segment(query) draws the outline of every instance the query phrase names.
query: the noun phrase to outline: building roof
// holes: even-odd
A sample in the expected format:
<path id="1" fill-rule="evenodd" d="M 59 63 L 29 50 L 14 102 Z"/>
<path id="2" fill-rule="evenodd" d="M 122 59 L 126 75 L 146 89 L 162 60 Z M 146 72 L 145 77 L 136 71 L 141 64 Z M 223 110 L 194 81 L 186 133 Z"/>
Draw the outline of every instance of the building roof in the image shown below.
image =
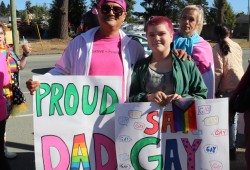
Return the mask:
<path id="1" fill-rule="evenodd" d="M 249 19 L 249 16 L 244 14 L 242 15 L 241 15 L 237 18 L 236 19 L 236 23 L 248 23 Z"/>

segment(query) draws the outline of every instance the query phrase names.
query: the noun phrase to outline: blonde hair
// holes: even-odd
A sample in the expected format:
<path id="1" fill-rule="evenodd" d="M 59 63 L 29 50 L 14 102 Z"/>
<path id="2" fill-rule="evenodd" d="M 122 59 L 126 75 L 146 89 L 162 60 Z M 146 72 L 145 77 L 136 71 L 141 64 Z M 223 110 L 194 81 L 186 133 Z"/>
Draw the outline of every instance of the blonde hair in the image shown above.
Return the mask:
<path id="1" fill-rule="evenodd" d="M 7 44 L 6 43 L 6 27 L 1 21 L 0 23 L 0 28 L 2 28 L 4 35 L 4 40 L 3 45 Z"/>
<path id="2" fill-rule="evenodd" d="M 184 11 L 187 10 L 193 10 L 197 11 L 198 15 L 197 18 L 198 16 L 198 25 L 197 32 L 200 36 L 200 34 L 203 28 L 204 16 L 204 12 L 202 7 L 198 5 L 188 5 L 186 6 L 185 6 L 181 13 L 181 17 L 182 16 Z"/>

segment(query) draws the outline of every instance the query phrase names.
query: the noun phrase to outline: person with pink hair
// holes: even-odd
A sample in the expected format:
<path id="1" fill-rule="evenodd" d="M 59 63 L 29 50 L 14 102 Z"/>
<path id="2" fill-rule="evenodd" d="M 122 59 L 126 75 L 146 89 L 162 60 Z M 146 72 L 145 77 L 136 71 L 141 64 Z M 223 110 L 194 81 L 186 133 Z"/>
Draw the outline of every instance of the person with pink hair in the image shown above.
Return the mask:
<path id="1" fill-rule="evenodd" d="M 187 97 L 192 97 L 200 99 L 205 99 L 207 95 L 207 88 L 202 78 L 201 74 L 193 61 L 187 60 L 181 61 L 172 51 L 170 47 L 171 43 L 172 43 L 174 34 L 172 22 L 167 17 L 159 16 L 153 16 L 147 23 L 145 27 L 149 48 L 152 50 L 152 54 L 147 58 L 141 60 L 137 62 L 134 68 L 132 76 L 129 101 L 132 102 L 155 102 L 162 106 L 164 106 L 168 104 L 174 100 Z"/>

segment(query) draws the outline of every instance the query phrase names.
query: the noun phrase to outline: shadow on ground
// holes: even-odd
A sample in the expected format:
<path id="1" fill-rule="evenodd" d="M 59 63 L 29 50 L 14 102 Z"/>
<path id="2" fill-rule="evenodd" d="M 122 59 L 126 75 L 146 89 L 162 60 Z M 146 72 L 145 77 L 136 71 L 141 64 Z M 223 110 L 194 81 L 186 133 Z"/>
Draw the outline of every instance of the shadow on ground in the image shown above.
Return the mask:
<path id="1" fill-rule="evenodd" d="M 21 144 L 22 143 L 8 142 L 7 140 L 6 145 L 8 147 L 12 147 L 13 148 L 25 150 L 34 152 L 34 146 L 33 145 Z"/>
<path id="2" fill-rule="evenodd" d="M 35 170 L 35 165 L 34 152 L 21 152 L 23 153 L 18 153 L 18 156 L 17 157 L 13 159 L 9 159 L 10 167 L 11 165 L 11 170 Z"/>
<path id="3" fill-rule="evenodd" d="M 8 159 L 11 167 L 11 170 L 35 170 L 35 161 L 34 150 L 34 146 L 32 145 L 23 144 L 19 143 L 12 142 L 8 142 L 6 143 L 7 147 L 10 147 L 18 149 L 26 150 L 28 152 L 19 152 L 17 153 L 17 157 L 13 159 Z"/>
<path id="4" fill-rule="evenodd" d="M 53 67 L 48 67 L 50 68 L 44 68 L 34 69 L 33 68 L 32 73 L 40 74 L 44 74 L 51 70 Z"/>

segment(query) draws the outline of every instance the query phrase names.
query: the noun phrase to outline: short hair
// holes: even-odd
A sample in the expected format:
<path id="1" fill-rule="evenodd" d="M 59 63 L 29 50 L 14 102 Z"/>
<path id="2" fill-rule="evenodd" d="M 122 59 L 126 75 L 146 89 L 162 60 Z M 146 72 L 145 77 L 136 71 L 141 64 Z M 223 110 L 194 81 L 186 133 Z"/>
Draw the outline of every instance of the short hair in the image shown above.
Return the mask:
<path id="1" fill-rule="evenodd" d="M 186 6 L 185 6 L 181 13 L 181 17 L 182 16 L 184 11 L 187 10 L 193 10 L 197 11 L 198 15 L 197 18 L 198 16 L 198 21 L 199 27 L 197 28 L 197 32 L 200 36 L 200 34 L 203 28 L 204 16 L 204 12 L 202 7 L 198 5 L 188 5 Z"/>
<path id="2" fill-rule="evenodd" d="M 164 24 L 166 27 L 169 33 L 172 34 L 174 33 L 173 29 L 173 25 L 171 21 L 168 17 L 162 16 L 155 16 L 151 17 L 149 21 L 146 23 L 145 28 L 146 34 L 149 26 Z"/>

